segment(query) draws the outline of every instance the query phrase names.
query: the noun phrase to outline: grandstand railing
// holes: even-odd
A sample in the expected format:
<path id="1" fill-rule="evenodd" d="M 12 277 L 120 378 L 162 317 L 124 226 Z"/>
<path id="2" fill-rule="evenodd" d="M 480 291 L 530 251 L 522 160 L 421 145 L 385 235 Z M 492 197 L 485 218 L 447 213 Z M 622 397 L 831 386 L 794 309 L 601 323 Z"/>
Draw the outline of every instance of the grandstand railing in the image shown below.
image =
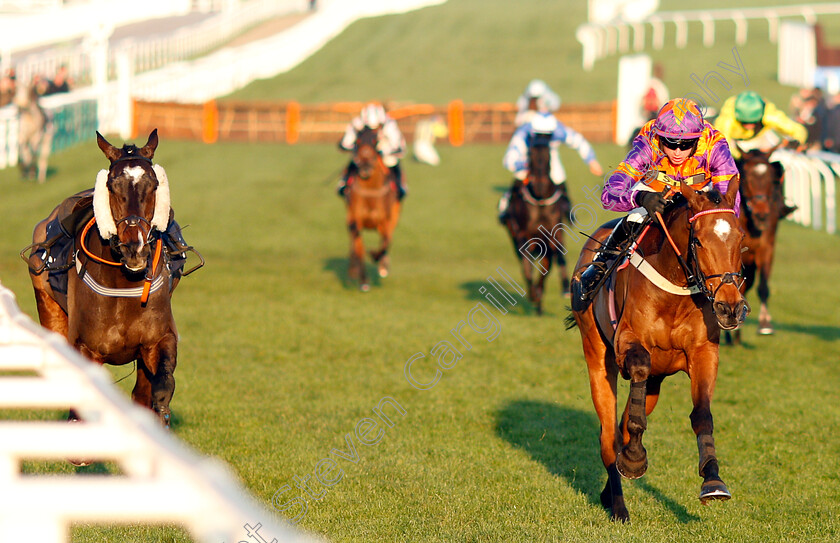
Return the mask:
<path id="1" fill-rule="evenodd" d="M 128 58 L 133 72 L 138 73 L 156 69 L 171 63 L 188 60 L 219 47 L 258 22 L 282 15 L 305 12 L 308 4 L 305 0 L 249 0 L 231 3 L 231 8 L 222 10 L 198 23 L 183 27 L 170 34 L 159 35 L 141 39 L 127 38 L 111 44 L 109 38 L 113 28 L 96 29 L 84 40 L 68 46 L 52 47 L 42 52 L 12 58 L 19 80 L 28 81 L 36 74 L 49 77 L 62 65 L 67 66 L 70 75 L 78 85 L 86 85 L 102 79 L 113 79 L 117 77 L 121 55 Z M 99 66 L 98 58 L 106 59 L 106 66 Z"/>
<path id="2" fill-rule="evenodd" d="M 206 543 L 246 541 L 255 528 L 266 541 L 309 542 L 316 540 L 281 521 L 251 498 L 223 462 L 195 453 L 164 429 L 150 411 L 136 405 L 113 385 L 108 371 L 82 357 L 59 336 L 40 327 L 20 311 L 11 292 L 0 284 L 0 409 L 30 410 L 35 409 L 76 410 L 85 422 L 10 420 L 4 416 L 0 426 L 0 542 L 35 541 L 53 543 L 69 541 L 71 523 L 176 524 L 188 530 L 195 541 Z M 23 460 L 65 460 L 73 458 L 117 463 L 122 474 L 91 476 L 21 473 Z"/>
<path id="3" fill-rule="evenodd" d="M 840 14 L 840 3 L 811 3 L 794 5 L 753 8 L 696 10 L 657 12 L 641 20 L 632 22 L 620 20 L 607 24 L 586 23 L 579 26 L 576 32 L 576 37 L 583 47 L 582 63 L 585 70 L 591 70 L 597 60 L 619 52 L 624 53 L 630 51 L 630 35 L 632 29 L 633 39 L 633 49 L 638 52 L 646 47 L 646 27 L 651 26 L 651 44 L 656 49 L 663 49 L 665 42 L 665 26 L 672 23 L 675 27 L 675 45 L 680 48 L 687 47 L 689 23 L 702 23 L 703 44 L 708 48 L 715 43 L 716 24 L 723 21 L 735 23 L 736 44 L 741 45 L 746 44 L 749 20 L 762 19 L 767 22 L 770 41 L 776 43 L 780 19 L 786 18 L 802 18 L 807 24 L 815 24 L 817 15 L 828 14 Z"/>

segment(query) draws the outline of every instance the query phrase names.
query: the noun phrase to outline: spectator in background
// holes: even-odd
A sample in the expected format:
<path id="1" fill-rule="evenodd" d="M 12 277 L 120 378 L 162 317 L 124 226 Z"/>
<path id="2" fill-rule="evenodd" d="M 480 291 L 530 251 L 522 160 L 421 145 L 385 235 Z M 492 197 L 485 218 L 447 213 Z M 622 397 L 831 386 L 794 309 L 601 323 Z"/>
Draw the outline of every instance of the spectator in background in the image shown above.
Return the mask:
<path id="1" fill-rule="evenodd" d="M 14 97 L 16 90 L 15 74 L 13 70 L 10 70 L 0 78 L 0 107 L 10 104 Z"/>
<path id="2" fill-rule="evenodd" d="M 46 81 L 44 91 L 40 94 L 45 95 L 49 95 L 59 93 L 69 92 L 72 81 L 69 77 L 66 65 L 60 65 L 53 79 Z"/>
<path id="3" fill-rule="evenodd" d="M 827 109 L 823 125 L 822 138 L 822 145 L 824 150 L 835 153 L 840 153 L 840 94 L 837 94 L 827 101 Z"/>
<path id="4" fill-rule="evenodd" d="M 802 88 L 792 96 L 790 103 L 791 117 L 798 123 L 805 127 L 807 131 L 807 149 L 820 150 L 823 145 L 826 118 L 828 114 L 828 108 L 820 88 Z"/>
<path id="5" fill-rule="evenodd" d="M 646 122 L 656 118 L 661 106 L 669 100 L 669 91 L 662 80 L 664 69 L 660 62 L 653 65 L 653 73 L 648 88 L 643 96 L 642 103 L 642 116 Z"/>

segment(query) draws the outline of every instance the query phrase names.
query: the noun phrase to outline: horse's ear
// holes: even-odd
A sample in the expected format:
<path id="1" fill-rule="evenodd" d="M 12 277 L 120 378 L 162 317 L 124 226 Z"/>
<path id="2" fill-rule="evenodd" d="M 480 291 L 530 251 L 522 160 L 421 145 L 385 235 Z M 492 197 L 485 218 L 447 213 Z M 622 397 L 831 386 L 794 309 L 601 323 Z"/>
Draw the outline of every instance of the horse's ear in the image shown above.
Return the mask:
<path id="1" fill-rule="evenodd" d="M 740 183 L 740 176 L 736 174 L 731 177 L 728 185 L 726 193 L 724 195 L 724 201 L 727 207 L 734 208 L 734 206 L 738 192 Z"/>
<path id="2" fill-rule="evenodd" d="M 150 134 L 147 142 L 144 147 L 139 150 L 139 154 L 144 157 L 150 160 L 153 158 L 158 142 L 157 129 L 155 128 Z"/>
<path id="3" fill-rule="evenodd" d="M 784 174 L 784 168 L 781 162 L 776 161 L 769 163 L 774 172 L 774 178 L 773 183 L 776 185 L 780 185 Z"/>
<path id="4" fill-rule="evenodd" d="M 121 151 L 112 145 L 96 130 L 97 139 L 97 143 L 99 147 L 103 152 L 108 160 L 112 163 L 116 160 L 121 156 Z"/>
<path id="5" fill-rule="evenodd" d="M 683 195 L 691 208 L 699 208 L 700 204 L 699 201 L 700 197 L 697 192 L 689 185 L 682 181 L 680 181 L 679 189 L 681 194 Z"/>

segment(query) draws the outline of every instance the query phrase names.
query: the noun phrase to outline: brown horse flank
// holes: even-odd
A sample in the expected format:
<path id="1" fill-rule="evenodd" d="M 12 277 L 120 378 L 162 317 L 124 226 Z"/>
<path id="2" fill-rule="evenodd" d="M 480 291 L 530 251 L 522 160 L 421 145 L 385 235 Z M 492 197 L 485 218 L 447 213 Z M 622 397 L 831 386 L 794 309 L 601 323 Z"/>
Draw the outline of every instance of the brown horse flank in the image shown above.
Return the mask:
<path id="1" fill-rule="evenodd" d="M 782 217 L 784 203 L 780 188 L 783 174 L 782 165 L 778 162 L 770 162 L 769 157 L 776 148 L 766 152 L 757 149 L 744 152 L 738 163 L 740 174 L 741 210 L 740 219 L 741 227 L 746 234 L 744 243 L 746 250 L 742 256 L 744 267 L 744 284 L 742 290 L 744 294 L 754 285 L 756 270 L 759 274 L 758 291 L 760 303 L 758 334 L 771 335 L 774 331 L 767 303 L 770 293 L 768 284 L 772 269 L 775 247 L 775 240 L 779 222 Z M 734 334 L 736 343 L 740 343 L 740 330 L 736 330 Z"/>
<path id="2" fill-rule="evenodd" d="M 44 270 L 48 264 L 47 226 L 50 221 L 80 207 L 85 200 L 90 206 L 91 191 L 86 191 L 67 200 L 36 226 L 33 235 L 34 250 L 28 258 L 40 322 L 46 328 L 62 335 L 85 356 L 98 363 L 120 365 L 137 362 L 136 382 L 132 394 L 134 401 L 153 410 L 165 426 L 169 426 L 171 401 L 175 387 L 174 372 L 176 366 L 178 336 L 170 305 L 172 292 L 182 274 L 171 272 L 168 263 L 173 254 L 163 248 L 162 236 L 173 221 L 170 207 L 169 186 L 165 171 L 152 161 L 158 142 L 156 129 L 142 148 L 127 144 L 120 149 L 111 145 L 97 132 L 98 145 L 110 162 L 109 170 L 100 170 L 92 194 L 93 218 L 73 236 L 74 246 L 67 276 L 66 301 L 55 292 Z"/>
<path id="3" fill-rule="evenodd" d="M 38 101 L 38 95 L 34 84 L 20 86 L 15 96 L 14 101 L 19 113 L 18 141 L 19 149 L 19 165 L 24 179 L 37 179 L 39 183 L 44 183 L 46 179 L 49 155 L 50 155 L 55 128 L 52 120 L 40 105 Z"/>
<path id="4" fill-rule="evenodd" d="M 505 223 L 520 262 L 527 285 L 529 299 L 534 304 L 538 314 L 542 314 L 542 300 L 544 292 L 544 281 L 551 268 L 552 260 L 556 260 L 560 270 L 560 287 L 564 295 L 569 294 L 569 282 L 564 254 L 562 229 L 558 226 L 563 222 L 570 224 L 570 203 L 564 188 L 556 186 L 550 178 L 550 149 L 547 141 L 538 140 L 529 146 L 529 174 L 527 183 L 516 182 L 510 198 L 509 211 Z"/>
<path id="5" fill-rule="evenodd" d="M 703 480 L 700 495 L 701 501 L 730 498 L 730 494 L 719 476 L 713 436 L 713 420 L 710 407 L 717 374 L 720 329 L 735 329 L 749 311 L 739 289 L 742 236 L 732 207 L 739 187 L 736 179 L 731 181 L 725 196 L 716 190 L 697 192 L 683 184 L 679 190 L 687 204 L 673 209 L 664 219 L 667 232 L 659 226 L 650 226 L 642 236 L 628 266 L 620 268 L 584 311 L 573 312 L 568 322 L 579 327 L 588 369 L 593 402 L 601 424 L 600 443 L 602 460 L 609 476 L 601 497 L 602 506 L 611 510 L 613 520 L 630 520 L 621 489 L 621 475 L 630 478 L 642 477 L 647 468 L 647 455 L 641 439 L 647 427 L 647 419 L 657 403 L 663 378 L 681 370 L 690 376 L 693 407 L 690 418 L 699 449 L 699 472 Z M 599 243 L 611 230 L 602 226 L 584 246 L 575 272 L 580 273 L 592 258 Z M 616 417 L 617 378 L 619 374 L 631 381 L 629 398 L 620 421 Z"/>
<path id="6" fill-rule="evenodd" d="M 366 127 L 358 134 L 353 154 L 353 160 L 358 168 L 358 172 L 346 191 L 347 223 L 351 241 L 349 275 L 353 279 L 359 279 L 361 291 L 369 291 L 370 285 L 365 268 L 364 255 L 365 251 L 361 232 L 366 229 L 375 230 L 379 233 L 381 241 L 379 249 L 370 252 L 370 256 L 378 266 L 379 277 L 387 277 L 389 270 L 389 257 L 387 253 L 391 243 L 393 234 L 399 219 L 401 205 L 397 197 L 396 190 L 390 176 L 390 170 L 385 165 L 377 149 L 378 131 Z"/>

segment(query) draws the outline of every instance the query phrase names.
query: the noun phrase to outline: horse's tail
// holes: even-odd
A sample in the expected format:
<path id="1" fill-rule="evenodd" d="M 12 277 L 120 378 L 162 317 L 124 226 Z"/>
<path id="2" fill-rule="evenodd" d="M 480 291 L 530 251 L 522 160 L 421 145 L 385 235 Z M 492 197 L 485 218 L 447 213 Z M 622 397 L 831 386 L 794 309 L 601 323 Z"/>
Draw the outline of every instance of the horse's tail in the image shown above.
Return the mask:
<path id="1" fill-rule="evenodd" d="M 569 330 L 577 326 L 577 322 L 572 311 L 571 306 L 566 308 L 570 313 L 565 317 L 564 321 L 565 329 Z"/>

